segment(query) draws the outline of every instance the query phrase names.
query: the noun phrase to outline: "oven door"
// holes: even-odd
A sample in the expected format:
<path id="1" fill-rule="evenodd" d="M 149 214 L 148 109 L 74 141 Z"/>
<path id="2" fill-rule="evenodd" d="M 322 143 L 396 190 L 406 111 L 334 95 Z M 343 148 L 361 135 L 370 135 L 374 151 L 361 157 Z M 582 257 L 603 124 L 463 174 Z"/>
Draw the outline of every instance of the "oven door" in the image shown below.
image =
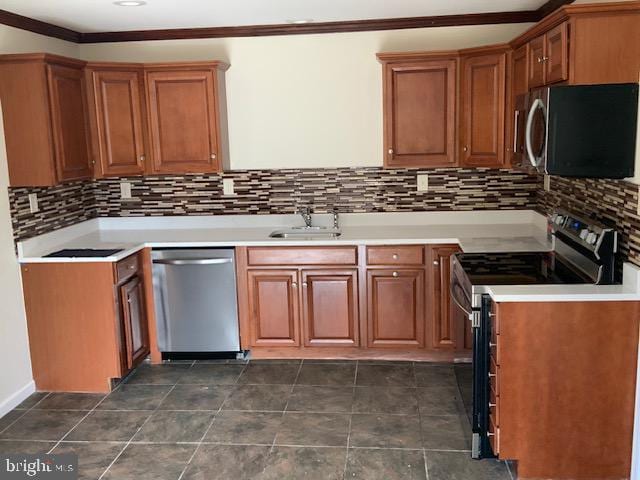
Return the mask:
<path id="1" fill-rule="evenodd" d="M 526 154 L 526 158 L 531 166 L 536 169 L 539 173 L 546 173 L 546 168 L 548 137 L 548 102 L 549 92 L 548 88 L 531 91 L 528 95 L 527 100 L 528 107 L 525 125 L 524 140 Z"/>

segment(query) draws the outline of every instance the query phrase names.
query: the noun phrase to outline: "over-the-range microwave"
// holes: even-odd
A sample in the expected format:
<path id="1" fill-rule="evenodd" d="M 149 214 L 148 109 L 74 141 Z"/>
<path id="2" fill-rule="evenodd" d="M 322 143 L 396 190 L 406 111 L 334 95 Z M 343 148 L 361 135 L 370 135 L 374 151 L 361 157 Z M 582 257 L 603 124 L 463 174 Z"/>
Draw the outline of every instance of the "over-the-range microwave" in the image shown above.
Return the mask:
<path id="1" fill-rule="evenodd" d="M 548 174 L 571 177 L 612 178 L 634 177 L 638 115 L 638 99 L 639 85 L 635 84 L 625 84 L 554 86 L 533 90 L 525 96 L 516 99 L 516 112 L 513 150 L 515 166 Z"/>

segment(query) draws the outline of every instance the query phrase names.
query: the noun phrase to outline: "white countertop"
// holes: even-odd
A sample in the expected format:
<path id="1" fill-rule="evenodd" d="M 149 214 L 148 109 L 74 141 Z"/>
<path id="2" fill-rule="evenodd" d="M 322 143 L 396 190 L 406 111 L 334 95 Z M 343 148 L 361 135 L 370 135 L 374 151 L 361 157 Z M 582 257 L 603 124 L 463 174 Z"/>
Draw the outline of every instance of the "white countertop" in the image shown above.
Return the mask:
<path id="1" fill-rule="evenodd" d="M 405 213 L 345 214 L 340 216 L 342 236 L 335 239 L 276 239 L 268 237 L 272 231 L 293 226 L 300 226 L 303 220 L 297 215 L 240 215 L 234 216 L 101 218 L 91 220 L 18 243 L 18 258 L 21 263 L 78 262 L 116 262 L 143 248 L 192 248 L 196 247 L 354 245 L 431 244 L 458 244 L 467 253 L 516 252 L 549 251 L 552 245 L 547 241 L 545 217 L 533 211 L 522 211 L 425 212 Z M 640 270 L 626 263 L 623 284 L 606 286 L 578 285 L 491 286 L 489 291 L 496 302 L 585 301 L 640 301 Z M 93 258 L 44 257 L 54 251 L 78 248 L 109 249 L 123 249 L 111 257 Z M 330 215 L 314 215 L 314 224 L 329 226 L 332 220 Z"/>
<path id="2" fill-rule="evenodd" d="M 439 212 L 360 214 L 345 214 L 340 217 L 342 235 L 334 239 L 284 239 L 270 238 L 269 234 L 275 230 L 299 225 L 302 221 L 298 215 L 253 215 L 206 217 L 173 217 L 107 218 L 95 219 L 18 243 L 19 262 L 24 263 L 65 262 L 110 262 L 117 261 L 144 247 L 161 248 L 223 247 L 246 246 L 376 245 L 411 244 L 459 244 L 464 252 L 548 251 L 551 245 L 547 242 L 544 217 L 532 211 L 480 211 L 476 212 Z M 96 258 L 45 257 L 57 250 L 81 248 L 106 249 L 123 249 L 115 256 Z M 327 225 L 332 221 L 329 215 L 314 216 L 314 224 Z"/>

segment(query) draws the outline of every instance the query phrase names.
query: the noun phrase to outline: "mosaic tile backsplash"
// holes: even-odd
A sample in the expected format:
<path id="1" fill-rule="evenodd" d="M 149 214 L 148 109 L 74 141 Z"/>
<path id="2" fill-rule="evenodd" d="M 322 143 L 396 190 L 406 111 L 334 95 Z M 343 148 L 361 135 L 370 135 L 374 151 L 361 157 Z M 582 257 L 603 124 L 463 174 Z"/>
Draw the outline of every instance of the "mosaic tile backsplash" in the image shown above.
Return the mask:
<path id="1" fill-rule="evenodd" d="M 301 206 L 310 205 L 314 212 L 325 213 L 335 208 L 340 212 L 379 212 L 457 210 L 514 209 L 536 208 L 540 182 L 537 177 L 506 170 L 442 168 L 423 171 L 429 174 L 429 192 L 417 192 L 417 169 L 387 169 L 375 168 L 256 170 L 226 172 L 222 175 L 197 175 L 129 178 L 78 182 L 50 188 L 10 188 L 9 193 L 15 241 L 17 241 L 80 222 L 93 217 L 241 214 L 271 214 L 294 213 Z M 234 179 L 236 195 L 222 196 L 222 178 Z M 132 199 L 121 200 L 119 184 L 122 180 L 132 183 Z M 37 193 L 41 211 L 35 214 L 29 212 L 28 193 Z"/>
<path id="2" fill-rule="evenodd" d="M 588 179 L 576 179 L 557 177 L 551 177 L 550 191 L 545 191 L 541 188 L 538 192 L 538 203 L 537 208 L 541 213 L 548 214 L 558 207 L 566 209 L 586 218 L 595 219 L 606 225 L 616 229 L 619 233 L 619 261 L 628 260 L 636 265 L 640 266 L 640 217 L 637 212 L 639 186 L 635 184 L 622 180 Z"/>

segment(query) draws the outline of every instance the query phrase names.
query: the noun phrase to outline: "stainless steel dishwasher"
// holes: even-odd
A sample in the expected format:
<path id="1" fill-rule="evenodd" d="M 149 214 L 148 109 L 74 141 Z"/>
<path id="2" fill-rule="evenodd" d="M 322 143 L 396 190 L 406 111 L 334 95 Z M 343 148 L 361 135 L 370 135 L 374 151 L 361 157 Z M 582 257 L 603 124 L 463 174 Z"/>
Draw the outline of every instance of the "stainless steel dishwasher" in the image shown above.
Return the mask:
<path id="1" fill-rule="evenodd" d="M 194 356 L 202 356 L 207 354 L 238 353 L 240 349 L 234 249 L 167 249 L 152 251 L 153 267 L 153 276 L 158 342 L 159 349 L 165 358 L 176 358 Z"/>

